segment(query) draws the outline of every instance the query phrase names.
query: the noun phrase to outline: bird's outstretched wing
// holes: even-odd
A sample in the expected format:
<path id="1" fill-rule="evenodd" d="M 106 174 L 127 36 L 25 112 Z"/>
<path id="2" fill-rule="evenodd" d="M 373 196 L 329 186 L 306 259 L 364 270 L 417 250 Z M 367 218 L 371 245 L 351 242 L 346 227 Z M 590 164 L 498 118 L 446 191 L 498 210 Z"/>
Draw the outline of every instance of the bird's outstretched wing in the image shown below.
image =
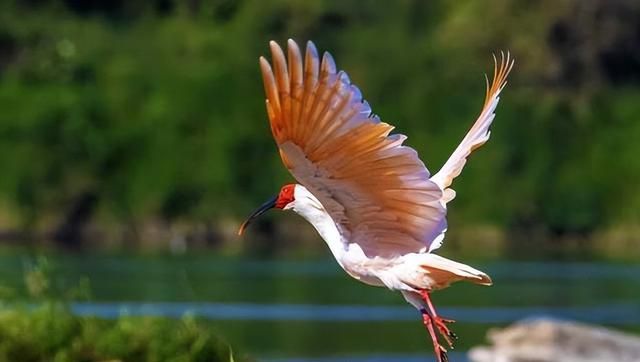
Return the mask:
<path id="1" fill-rule="evenodd" d="M 494 73 L 491 85 L 486 77 L 486 83 L 487 89 L 484 104 L 481 113 L 471 128 L 462 141 L 442 167 L 431 179 L 434 182 L 443 190 L 444 194 L 443 201 L 445 204 L 453 199 L 456 195 L 453 189 L 449 188 L 454 178 L 460 174 L 466 162 L 467 157 L 476 149 L 483 145 L 490 137 L 490 127 L 495 116 L 495 110 L 498 104 L 500 93 L 506 84 L 507 77 L 513 67 L 514 61 L 507 51 L 507 54 L 501 53 L 500 63 L 494 56 Z"/>
<path id="2" fill-rule="evenodd" d="M 446 209 L 442 201 L 443 189 L 430 179 L 430 174 L 414 149 L 403 145 L 406 136 L 398 134 L 389 135 L 394 127 L 381 121 L 374 115 L 357 87 L 352 85 L 346 73 L 337 71 L 331 55 L 325 52 L 321 60 L 314 45 L 308 42 L 304 61 L 296 43 L 289 39 L 287 59 L 277 43 L 270 42 L 273 68 L 263 56 L 260 61 L 267 99 L 266 103 L 272 131 L 279 148 L 283 162 L 297 180 L 321 202 L 343 234 L 345 242 L 358 244 L 368 256 L 392 257 L 412 252 L 425 252 L 431 244 L 446 228 Z"/>

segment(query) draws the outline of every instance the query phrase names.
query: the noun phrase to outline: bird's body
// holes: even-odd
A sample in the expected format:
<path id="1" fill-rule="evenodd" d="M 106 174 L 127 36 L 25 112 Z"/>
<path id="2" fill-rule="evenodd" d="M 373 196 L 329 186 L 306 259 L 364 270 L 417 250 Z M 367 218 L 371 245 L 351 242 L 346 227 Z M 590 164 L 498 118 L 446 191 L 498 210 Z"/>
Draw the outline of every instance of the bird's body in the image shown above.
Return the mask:
<path id="1" fill-rule="evenodd" d="M 330 215 L 316 198 L 303 185 L 294 185 L 295 200 L 300 201 L 292 204 L 291 209 L 312 224 L 327 244 L 337 262 L 347 274 L 364 283 L 373 286 L 386 287 L 392 290 L 408 292 L 418 292 L 422 290 L 432 291 L 444 288 L 454 281 L 467 280 L 481 284 L 489 285 L 491 281 L 486 274 L 468 266 L 445 258 L 432 253 L 409 253 L 391 257 L 367 256 L 358 244 L 345 239 Z"/>
<path id="2" fill-rule="evenodd" d="M 327 52 L 320 58 L 313 43 L 308 42 L 304 59 L 296 43 L 288 40 L 288 58 L 275 42 L 271 42 L 273 69 L 264 57 L 260 61 L 267 97 L 267 108 L 272 130 L 283 162 L 300 184 L 284 185 L 280 194 L 255 211 L 241 227 L 240 234 L 253 218 L 272 208 L 292 210 L 312 224 L 327 244 L 338 264 L 352 277 L 368 285 L 384 287 L 401 292 L 407 301 L 419 310 L 432 339 L 438 361 L 447 361 L 446 349 L 439 343 L 435 329 L 451 347 L 455 335 L 445 326 L 449 321 L 438 316 L 428 294 L 457 281 L 464 280 L 488 286 L 492 280 L 484 273 L 469 266 L 445 258 L 432 253 L 442 244 L 447 228 L 446 217 L 447 205 L 456 195 L 450 187 L 453 179 L 459 175 L 470 153 L 488 140 L 496 106 L 513 62 L 508 55 L 496 63 L 492 83 L 487 82 L 487 93 L 481 114 L 440 171 L 432 177 L 413 148 L 403 145 L 406 136 L 390 133 L 394 127 L 380 121 L 344 72 L 338 72 L 331 56 Z"/>

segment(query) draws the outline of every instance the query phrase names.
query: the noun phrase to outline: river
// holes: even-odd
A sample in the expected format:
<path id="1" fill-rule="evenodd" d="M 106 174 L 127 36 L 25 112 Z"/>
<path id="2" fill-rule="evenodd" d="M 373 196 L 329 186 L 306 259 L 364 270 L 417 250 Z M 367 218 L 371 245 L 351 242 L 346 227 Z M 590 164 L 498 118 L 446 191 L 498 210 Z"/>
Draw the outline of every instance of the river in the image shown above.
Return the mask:
<path id="1" fill-rule="evenodd" d="M 155 256 L 55 254 L 47 256 L 54 289 L 65 290 L 87 277 L 90 282 L 90 300 L 76 301 L 72 307 L 76 313 L 112 318 L 124 313 L 134 315 L 160 315 L 179 318 L 187 314 L 203 318 L 241 350 L 268 362 L 296 362 L 387 361 L 408 362 L 428 360 L 431 347 L 417 313 L 396 293 L 363 285 L 346 276 L 331 259 L 289 260 L 233 258 L 206 254 L 175 256 Z M 442 315 L 458 321 L 452 328 L 460 337 L 451 361 L 465 361 L 465 350 L 482 342 L 488 329 L 502 326 L 524 318 L 551 317 L 606 325 L 640 333 L 640 266 L 597 262 L 502 262 L 473 264 L 491 275 L 494 281 L 493 287 L 458 284 L 434 294 L 434 302 Z M 23 274 L 37 263 L 38 257 L 25 253 L 0 253 L 0 284 L 19 295 L 26 295 Z"/>

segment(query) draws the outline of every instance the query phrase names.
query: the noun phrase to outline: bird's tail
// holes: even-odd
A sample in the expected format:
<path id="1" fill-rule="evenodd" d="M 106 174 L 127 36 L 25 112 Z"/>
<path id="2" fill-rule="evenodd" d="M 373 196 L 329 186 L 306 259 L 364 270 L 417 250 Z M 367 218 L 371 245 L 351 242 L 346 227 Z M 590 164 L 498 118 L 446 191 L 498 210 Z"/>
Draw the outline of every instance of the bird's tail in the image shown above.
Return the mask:
<path id="1" fill-rule="evenodd" d="M 413 254 L 414 260 L 417 264 L 420 276 L 412 283 L 415 287 L 433 290 L 445 288 L 451 283 L 462 280 L 485 286 L 492 285 L 492 280 L 487 274 L 472 267 L 431 253 L 425 253 L 423 254 Z"/>

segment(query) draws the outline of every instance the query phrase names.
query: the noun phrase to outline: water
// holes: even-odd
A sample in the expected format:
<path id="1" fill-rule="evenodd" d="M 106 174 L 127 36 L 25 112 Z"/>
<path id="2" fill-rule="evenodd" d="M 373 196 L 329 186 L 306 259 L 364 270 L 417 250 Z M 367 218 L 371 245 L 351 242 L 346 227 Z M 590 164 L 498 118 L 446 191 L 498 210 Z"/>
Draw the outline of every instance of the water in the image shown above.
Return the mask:
<path id="1" fill-rule="evenodd" d="M 94 255 L 61 255 L 48 257 L 55 268 L 53 285 L 62 290 L 77 283 L 84 275 L 90 279 L 92 300 L 73 304 L 76 313 L 112 318 L 122 313 L 179 317 L 190 314 L 205 318 L 235 346 L 265 361 L 278 362 L 398 361 L 407 362 L 428 360 L 431 348 L 417 314 L 398 294 L 360 284 L 347 276 L 331 260 L 293 261 L 229 259 L 207 255 L 171 257 L 98 256 Z M 640 307 L 637 300 L 640 287 L 640 266 L 599 263 L 502 263 L 475 265 L 493 276 L 495 285 L 489 288 L 460 283 L 434 295 L 434 302 L 442 315 L 459 321 L 452 327 L 460 337 L 456 353 L 451 355 L 451 361 L 465 361 L 464 350 L 483 342 L 488 329 L 505 325 L 519 319 L 535 317 L 553 317 L 608 325 L 631 331 L 640 331 Z M 26 294 L 23 279 L 24 271 L 33 265 L 35 258 L 27 255 L 0 255 L 0 283 L 22 295 Z"/>
<path id="2" fill-rule="evenodd" d="M 262 360 L 264 362 L 421 362 L 432 361 L 433 357 L 425 354 L 421 355 L 408 355 L 397 354 L 393 355 L 380 355 L 361 357 L 336 357 L 314 358 L 279 358 Z M 464 352 L 458 352 L 452 351 L 448 353 L 450 361 L 460 362 L 464 362 L 468 361 Z"/>
<path id="3" fill-rule="evenodd" d="M 113 319 L 122 314 L 137 316 L 149 315 L 179 318 L 187 314 L 211 320 L 244 321 L 297 321 L 320 322 L 345 322 L 416 321 L 417 315 L 415 311 L 404 306 L 339 305 L 331 306 L 321 305 L 277 304 L 225 303 L 154 302 L 109 302 L 105 303 L 89 302 L 77 302 L 72 304 L 72 310 L 78 314 Z M 441 315 L 454 316 L 457 322 L 472 323 L 509 323 L 524 319 L 538 317 L 580 321 L 613 325 L 640 325 L 640 307 L 636 304 L 620 304 L 586 307 L 472 307 L 438 308 Z"/>

